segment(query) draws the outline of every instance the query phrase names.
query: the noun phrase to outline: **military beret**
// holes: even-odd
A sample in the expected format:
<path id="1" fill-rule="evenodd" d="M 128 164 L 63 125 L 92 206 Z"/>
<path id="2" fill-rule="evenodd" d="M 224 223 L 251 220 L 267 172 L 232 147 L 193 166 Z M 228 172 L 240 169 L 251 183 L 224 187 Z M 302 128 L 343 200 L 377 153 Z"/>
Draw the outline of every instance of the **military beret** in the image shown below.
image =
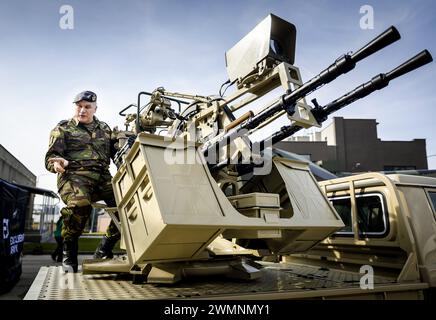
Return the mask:
<path id="1" fill-rule="evenodd" d="M 92 102 L 96 102 L 97 98 L 97 96 L 94 92 L 90 91 L 84 91 L 82 92 L 81 92 L 75 96 L 73 103 L 76 103 L 83 100 L 85 101 Z"/>

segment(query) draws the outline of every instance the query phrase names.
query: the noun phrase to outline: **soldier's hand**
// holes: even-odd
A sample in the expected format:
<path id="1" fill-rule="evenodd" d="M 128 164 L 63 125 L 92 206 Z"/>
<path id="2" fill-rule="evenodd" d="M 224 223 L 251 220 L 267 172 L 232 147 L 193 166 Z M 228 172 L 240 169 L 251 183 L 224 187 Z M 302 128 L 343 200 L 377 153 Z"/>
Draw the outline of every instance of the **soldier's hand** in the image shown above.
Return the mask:
<path id="1" fill-rule="evenodd" d="M 69 162 L 65 159 L 60 157 L 56 158 L 54 158 L 48 159 L 48 161 L 49 163 L 53 163 L 53 167 L 56 173 L 64 173 L 65 171 L 65 169 L 64 168 L 68 166 Z"/>

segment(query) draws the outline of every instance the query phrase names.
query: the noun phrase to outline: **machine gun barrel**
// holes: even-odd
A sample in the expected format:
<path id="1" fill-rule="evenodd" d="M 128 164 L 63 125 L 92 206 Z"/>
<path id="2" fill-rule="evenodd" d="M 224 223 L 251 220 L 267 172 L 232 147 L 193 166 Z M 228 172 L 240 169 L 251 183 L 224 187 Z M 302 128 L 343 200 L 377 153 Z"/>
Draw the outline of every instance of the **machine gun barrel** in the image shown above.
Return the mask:
<path id="1" fill-rule="evenodd" d="M 325 118 L 332 113 L 337 111 L 347 105 L 370 94 L 387 86 L 390 81 L 416 69 L 432 61 L 432 57 L 428 50 L 423 50 L 423 51 L 389 72 L 384 74 L 380 74 L 374 77 L 369 81 L 357 87 L 353 90 L 339 98 L 325 105 L 322 112 Z M 326 119 L 319 119 L 319 120 L 324 121 Z"/>
<path id="2" fill-rule="evenodd" d="M 254 129 L 262 123 L 282 110 L 286 110 L 289 113 L 293 113 L 296 102 L 321 86 L 331 82 L 339 76 L 348 72 L 354 68 L 356 63 L 396 41 L 400 39 L 400 35 L 398 31 L 395 27 L 391 27 L 364 46 L 353 54 L 346 54 L 339 58 L 327 68 L 300 87 L 290 93 L 284 95 L 269 107 L 245 122 L 237 126 L 227 133 L 210 143 L 205 145 L 203 151 L 207 154 L 218 147 L 219 141 L 232 141 L 241 135 L 241 131 Z"/>
<path id="3" fill-rule="evenodd" d="M 313 100 L 316 106 L 312 111 L 313 114 L 319 123 L 321 123 L 327 119 L 328 115 L 339 110 L 357 100 L 367 96 L 375 91 L 379 90 L 387 86 L 390 81 L 433 61 L 431 54 L 428 50 L 424 50 L 387 73 L 382 73 L 374 77 L 369 81 L 359 86 L 337 99 L 327 104 L 323 107 L 317 105 L 316 100 Z M 265 141 L 270 140 L 272 145 L 288 137 L 302 129 L 302 127 L 295 125 L 291 125 L 289 126 L 285 126 L 266 139 L 259 142 L 260 144 L 260 150 L 263 151 L 265 147 Z"/>

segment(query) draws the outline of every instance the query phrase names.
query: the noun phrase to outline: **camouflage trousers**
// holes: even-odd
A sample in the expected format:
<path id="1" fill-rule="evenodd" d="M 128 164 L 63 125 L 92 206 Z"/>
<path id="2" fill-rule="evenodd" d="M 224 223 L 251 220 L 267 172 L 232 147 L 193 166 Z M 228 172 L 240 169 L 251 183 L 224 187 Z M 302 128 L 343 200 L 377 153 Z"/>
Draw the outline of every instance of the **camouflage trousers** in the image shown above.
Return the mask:
<path id="1" fill-rule="evenodd" d="M 88 219 L 92 211 L 91 203 L 102 200 L 110 207 L 116 207 L 111 180 L 111 176 L 108 170 L 102 172 L 96 171 L 68 171 L 68 170 L 58 178 L 58 183 L 59 193 L 63 202 L 67 205 L 61 209 L 61 213 L 64 220 L 62 231 L 62 236 L 65 240 L 76 239 L 82 234 Z M 106 231 L 107 238 L 120 239 L 120 233 L 112 220 Z"/>

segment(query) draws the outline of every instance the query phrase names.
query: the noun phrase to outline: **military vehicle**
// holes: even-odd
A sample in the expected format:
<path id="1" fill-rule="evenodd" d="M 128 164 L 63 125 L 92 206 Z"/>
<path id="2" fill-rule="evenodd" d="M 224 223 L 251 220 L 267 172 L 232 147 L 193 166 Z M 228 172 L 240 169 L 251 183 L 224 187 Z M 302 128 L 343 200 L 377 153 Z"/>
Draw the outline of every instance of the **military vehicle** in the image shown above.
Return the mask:
<path id="1" fill-rule="evenodd" d="M 342 55 L 324 70 L 307 82 L 302 81 L 299 69 L 294 65 L 296 30 L 294 25 L 271 14 L 225 54 L 229 79 L 221 88 L 235 86 L 235 91 L 229 95 L 207 96 L 171 92 L 161 87 L 151 92 L 139 92 L 136 104 L 129 105 L 119 113 L 125 117 L 126 130 L 118 132 L 119 148 L 115 161 L 118 169 L 113 181 L 117 208 L 105 208 L 122 232 L 121 246 L 127 254 L 110 260 L 84 261 L 82 273 L 65 275 L 57 268 L 42 268 L 34 284 L 27 295 L 27 299 L 83 298 L 175 298 L 179 297 L 220 298 L 315 298 L 369 296 L 421 298 L 424 291 L 435 284 L 434 254 L 436 247 L 430 232 L 435 229 L 434 213 L 430 208 L 429 199 L 434 200 L 435 181 L 399 176 L 366 175 L 318 183 L 305 162 L 279 157 L 272 146 L 304 128 L 320 127 L 330 114 L 357 100 L 385 87 L 392 80 L 433 61 L 427 49 L 388 72 L 380 74 L 335 100 L 322 106 L 314 98 L 312 107 L 305 101 L 307 95 L 353 69 L 359 62 L 401 38 L 395 27 L 391 27 L 355 52 Z M 260 142 L 252 142 L 249 136 L 284 115 L 290 123 Z M 367 291 L 362 289 L 362 274 L 355 270 L 360 264 L 377 269 L 366 285 L 375 287 Z M 253 112 L 256 100 L 279 88 L 284 92 L 257 112 Z M 59 282 L 65 282 L 63 277 L 70 277 L 70 287 L 59 287 Z M 419 229 L 428 228 L 424 236 Z M 143 103 L 144 95 L 151 98 Z"/>

